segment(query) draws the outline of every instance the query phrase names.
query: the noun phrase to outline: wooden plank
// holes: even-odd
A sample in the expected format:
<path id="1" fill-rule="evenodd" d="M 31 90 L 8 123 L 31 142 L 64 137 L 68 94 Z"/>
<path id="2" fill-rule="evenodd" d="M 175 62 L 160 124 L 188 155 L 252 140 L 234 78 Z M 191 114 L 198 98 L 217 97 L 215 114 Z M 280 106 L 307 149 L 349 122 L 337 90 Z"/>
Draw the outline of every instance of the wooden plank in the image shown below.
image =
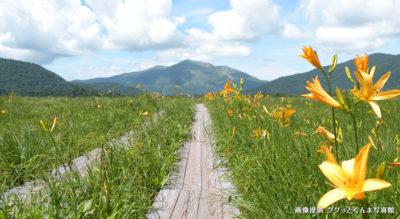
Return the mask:
<path id="1" fill-rule="evenodd" d="M 212 187 L 215 185 L 211 179 L 212 163 L 212 156 L 210 156 L 211 145 L 209 145 L 205 142 L 203 143 L 202 152 L 201 154 L 202 158 L 202 169 L 201 167 L 202 178 L 201 193 L 199 211 L 198 218 L 214 218 L 218 215 L 216 215 L 217 207 L 217 202 L 215 202 L 211 199 L 212 197 Z"/>
<path id="2" fill-rule="evenodd" d="M 164 189 L 159 192 L 159 193 L 154 202 L 153 205 L 157 210 L 158 211 L 152 211 L 147 214 L 148 219 L 170 218 L 171 214 L 172 214 L 172 210 L 176 204 L 178 197 L 180 194 L 181 190 L 168 189 Z"/>
<path id="3" fill-rule="evenodd" d="M 186 218 L 188 219 L 197 218 L 197 214 L 199 202 L 199 196 L 200 198 L 199 190 L 182 190 L 171 215 L 169 218 Z"/>
<path id="4" fill-rule="evenodd" d="M 200 157 L 199 155 L 201 152 L 200 144 L 197 143 L 199 142 L 193 141 L 190 145 L 189 157 L 188 158 L 186 170 L 184 178 L 183 187 L 183 189 L 187 190 L 196 189 L 200 189 L 201 185 L 201 174 L 199 170 L 201 169 Z"/>
<path id="5" fill-rule="evenodd" d="M 156 211 L 151 211 L 147 214 L 148 218 L 230 218 L 241 213 L 236 209 L 229 205 L 224 205 L 222 200 L 227 199 L 224 195 L 234 192 L 234 185 L 222 176 L 226 174 L 226 170 L 218 166 L 221 161 L 215 158 L 212 150 L 213 141 L 209 135 L 209 131 L 211 120 L 207 108 L 200 103 L 196 107 L 195 119 L 191 133 L 192 139 L 184 144 L 184 147 L 179 151 L 182 158 L 179 163 L 177 170 L 178 172 L 173 173 L 170 178 L 172 181 L 168 183 L 158 195 L 153 205 Z"/>
<path id="6" fill-rule="evenodd" d="M 187 163 L 188 159 L 191 141 L 187 141 L 184 145 L 185 146 L 179 149 L 179 153 L 181 158 L 178 164 L 178 168 L 172 173 L 170 177 L 169 184 L 165 185 L 163 189 L 178 189 L 176 188 L 182 189 L 183 187 L 183 181 L 185 177 L 184 176 L 186 172 Z"/>

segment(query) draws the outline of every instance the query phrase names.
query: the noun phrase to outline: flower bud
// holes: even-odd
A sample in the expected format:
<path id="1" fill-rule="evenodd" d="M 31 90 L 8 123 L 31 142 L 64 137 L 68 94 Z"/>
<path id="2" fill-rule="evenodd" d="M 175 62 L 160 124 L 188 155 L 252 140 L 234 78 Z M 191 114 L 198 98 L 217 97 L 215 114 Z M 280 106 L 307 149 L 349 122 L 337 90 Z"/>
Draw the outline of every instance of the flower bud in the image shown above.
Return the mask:
<path id="1" fill-rule="evenodd" d="M 337 54 L 335 54 L 332 59 L 332 63 L 330 69 L 329 68 L 329 73 L 333 72 L 335 70 L 337 62 Z"/>
<path id="2" fill-rule="evenodd" d="M 369 177 L 371 178 L 375 178 L 376 176 L 376 172 L 374 168 L 370 168 L 369 171 Z"/>
<path id="3" fill-rule="evenodd" d="M 236 84 L 233 84 L 233 88 L 236 90 L 238 90 L 238 88 Z"/>
<path id="4" fill-rule="evenodd" d="M 339 102 L 343 105 L 344 105 L 344 101 L 342 96 L 340 88 L 336 87 L 336 92 Z"/>
<path id="5" fill-rule="evenodd" d="M 348 67 L 346 65 L 345 70 L 346 74 L 348 78 L 351 83 L 356 84 L 356 83 L 352 78 Z"/>
<path id="6" fill-rule="evenodd" d="M 378 168 L 377 171 L 377 178 L 379 179 L 383 179 L 383 178 L 385 174 L 386 169 L 385 167 L 385 163 L 381 163 Z"/>

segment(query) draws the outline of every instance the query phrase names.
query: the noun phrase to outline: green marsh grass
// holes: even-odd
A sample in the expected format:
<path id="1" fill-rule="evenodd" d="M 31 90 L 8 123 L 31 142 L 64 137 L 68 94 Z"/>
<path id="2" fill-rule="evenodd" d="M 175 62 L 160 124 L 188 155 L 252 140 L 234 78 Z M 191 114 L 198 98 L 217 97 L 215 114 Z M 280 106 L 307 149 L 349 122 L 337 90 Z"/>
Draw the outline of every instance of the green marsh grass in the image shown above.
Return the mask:
<path id="1" fill-rule="evenodd" d="M 0 181 L 4 190 L 31 180 L 42 171 L 52 169 L 94 149 L 138 126 L 146 118 L 139 115 L 141 111 L 157 112 L 156 106 L 144 98 L 65 98 L 61 97 L 53 98 L 36 98 L 14 97 L 9 103 L 6 97 L 2 97 L 0 107 L 8 112 L 0 117 L 0 166 L 1 172 Z M 63 155 L 62 160 L 54 156 L 55 147 L 39 123 L 40 120 L 52 124 L 54 117 L 57 117 L 57 124 L 52 134 L 57 148 Z"/>

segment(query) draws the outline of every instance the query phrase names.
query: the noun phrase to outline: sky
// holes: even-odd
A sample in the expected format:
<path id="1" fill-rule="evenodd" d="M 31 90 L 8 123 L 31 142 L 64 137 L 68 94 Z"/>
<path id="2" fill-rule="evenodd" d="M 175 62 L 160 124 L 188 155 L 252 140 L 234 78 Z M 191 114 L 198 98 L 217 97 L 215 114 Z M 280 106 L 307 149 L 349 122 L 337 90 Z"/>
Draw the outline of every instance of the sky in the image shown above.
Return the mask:
<path id="1" fill-rule="evenodd" d="M 0 57 L 32 62 L 41 65 L 68 80 L 106 77 L 123 73 L 147 69 L 155 65 L 172 65 L 185 59 L 207 62 L 217 66 L 225 65 L 245 72 L 260 79 L 271 80 L 284 76 L 311 70 L 312 66 L 299 56 L 303 46 L 312 46 L 317 52 L 322 65 L 329 65 L 333 54 L 339 54 L 338 63 L 355 58 L 356 54 L 370 54 L 378 52 L 398 55 L 400 51 L 400 0 L 210 0 L 18 0 L 0 0 Z"/>

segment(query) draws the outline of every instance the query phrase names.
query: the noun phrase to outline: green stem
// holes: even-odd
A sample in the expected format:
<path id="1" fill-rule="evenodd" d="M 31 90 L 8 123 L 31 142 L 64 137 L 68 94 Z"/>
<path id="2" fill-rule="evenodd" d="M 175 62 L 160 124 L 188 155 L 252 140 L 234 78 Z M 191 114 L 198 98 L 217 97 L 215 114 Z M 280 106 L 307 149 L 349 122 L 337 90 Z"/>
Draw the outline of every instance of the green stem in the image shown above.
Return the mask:
<path id="1" fill-rule="evenodd" d="M 377 140 L 377 146 L 379 151 L 381 151 L 383 148 L 381 144 L 381 142 L 379 136 L 379 128 L 381 123 L 379 122 L 378 122 L 375 129 L 375 132 Z"/>
<path id="2" fill-rule="evenodd" d="M 55 157 L 59 157 L 58 158 L 64 165 L 64 159 L 62 157 L 61 153 L 59 153 L 58 148 L 56 144 L 53 136 L 49 130 L 48 132 L 47 132 L 50 138 L 52 144 L 55 150 Z M 58 171 L 58 169 L 56 165 L 56 167 L 55 171 L 56 170 L 55 174 L 57 177 Z M 64 166 L 63 164 L 63 168 L 65 168 Z"/>
<path id="3" fill-rule="evenodd" d="M 335 111 L 333 107 L 331 108 L 332 110 L 333 125 L 333 129 L 335 138 L 335 149 L 337 160 L 340 161 L 338 150 L 337 139 L 338 135 L 337 137 L 336 122 Z"/>
<path id="4" fill-rule="evenodd" d="M 337 160 L 340 161 L 338 150 L 337 138 L 336 121 L 335 111 L 333 107 L 331 108 L 332 110 L 333 128 L 334 135 L 335 137 L 334 142 L 335 140 L 335 152 Z M 332 96 L 332 88 L 330 78 L 331 80 L 331 72 L 329 72 L 329 76 L 327 75 L 325 71 L 322 71 L 327 81 L 328 87 L 328 91 L 330 96 Z"/>
<path id="5" fill-rule="evenodd" d="M 355 116 L 351 111 L 350 113 L 351 117 L 352 117 L 354 129 L 356 144 L 356 154 L 357 154 L 359 149 L 358 142 L 357 127 Z"/>

